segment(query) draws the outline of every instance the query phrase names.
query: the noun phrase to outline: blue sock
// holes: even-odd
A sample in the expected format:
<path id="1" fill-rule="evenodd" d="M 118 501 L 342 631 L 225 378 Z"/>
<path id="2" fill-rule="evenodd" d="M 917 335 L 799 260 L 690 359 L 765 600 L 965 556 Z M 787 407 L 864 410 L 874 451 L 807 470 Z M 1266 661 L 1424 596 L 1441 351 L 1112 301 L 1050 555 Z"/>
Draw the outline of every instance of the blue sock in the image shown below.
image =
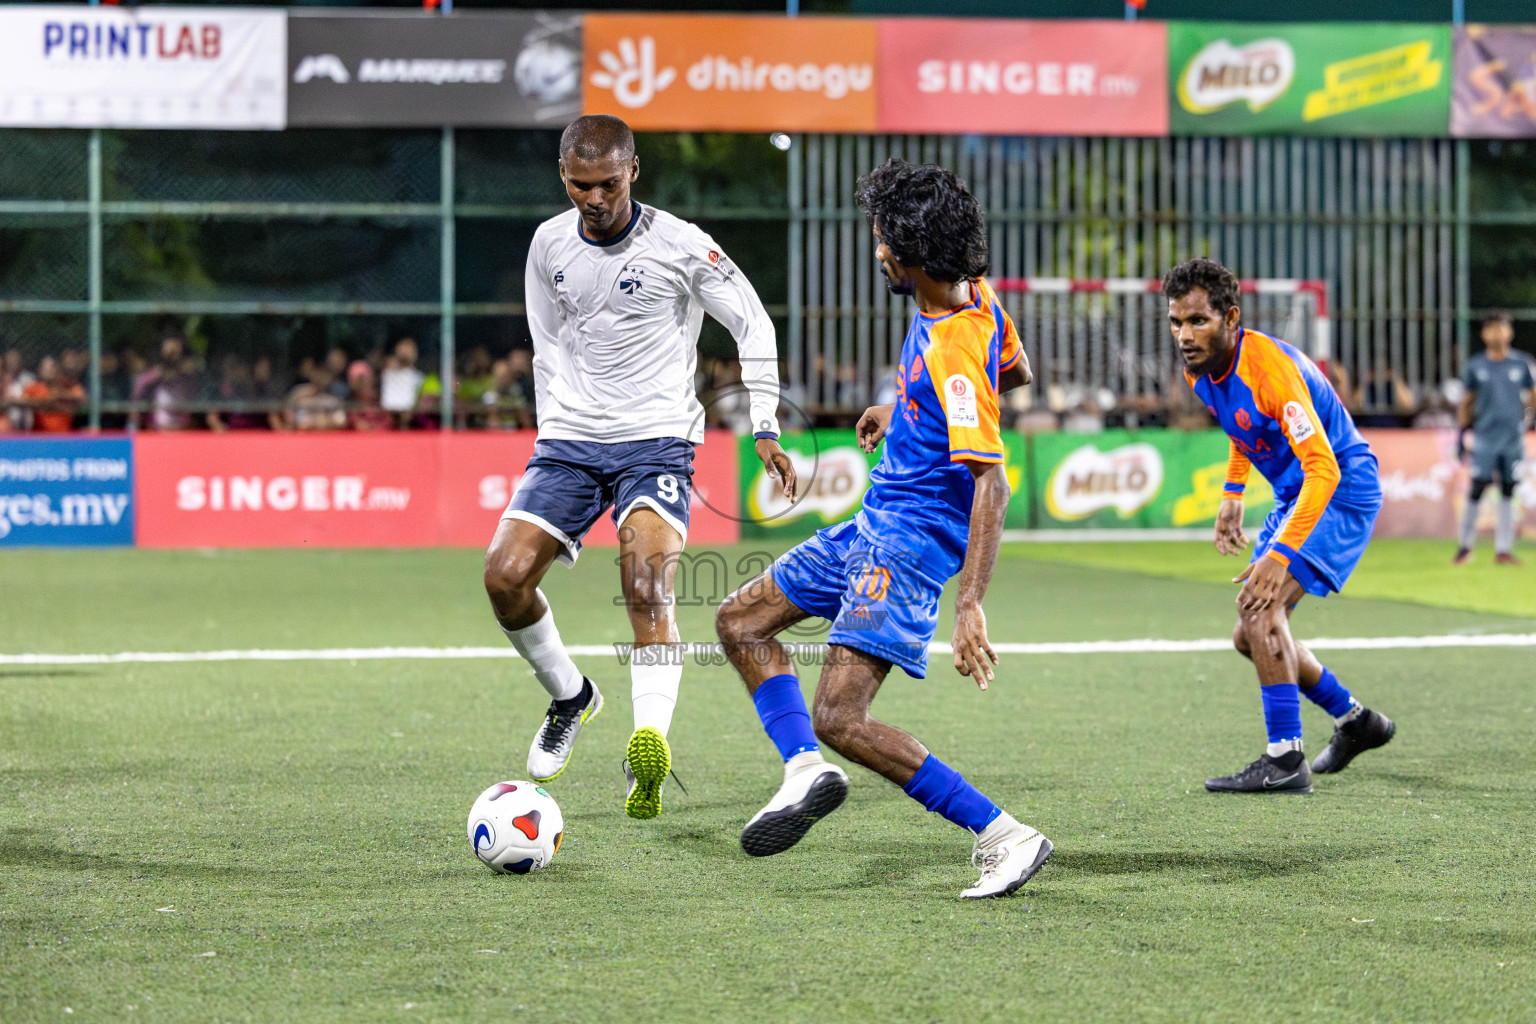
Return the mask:
<path id="1" fill-rule="evenodd" d="M 1335 719 L 1343 718 L 1353 706 L 1353 698 L 1349 690 L 1341 684 L 1335 675 L 1324 666 L 1320 681 L 1314 687 L 1301 691 L 1305 696 Z"/>
<path id="2" fill-rule="evenodd" d="M 910 796 L 924 805 L 927 810 L 938 813 L 949 821 L 978 834 L 1001 813 L 1001 809 L 964 779 L 962 775 L 930 754 L 903 789 Z"/>
<path id="3" fill-rule="evenodd" d="M 782 674 L 768 679 L 753 692 L 752 697 L 765 730 L 785 761 L 802 752 L 819 750 L 807 708 L 796 675 Z"/>
<path id="4" fill-rule="evenodd" d="M 1300 739 L 1302 735 L 1299 686 L 1294 683 L 1260 686 L 1269 743 L 1274 743 Z"/>

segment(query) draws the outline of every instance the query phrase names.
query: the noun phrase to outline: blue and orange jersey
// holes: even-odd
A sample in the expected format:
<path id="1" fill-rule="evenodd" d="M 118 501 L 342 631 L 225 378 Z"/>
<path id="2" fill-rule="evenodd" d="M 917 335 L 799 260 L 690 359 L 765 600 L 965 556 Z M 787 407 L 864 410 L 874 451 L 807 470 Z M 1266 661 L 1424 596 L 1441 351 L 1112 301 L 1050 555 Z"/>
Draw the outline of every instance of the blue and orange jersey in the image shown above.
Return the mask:
<path id="1" fill-rule="evenodd" d="M 1377 488 L 1375 457 L 1322 371 L 1308 357 L 1289 343 L 1240 327 L 1233 363 L 1221 377 L 1185 377 L 1231 439 L 1224 496 L 1241 498 L 1251 466 L 1256 468 L 1272 484 L 1277 502 L 1293 508 L 1270 553 L 1285 564 L 1305 541 L 1337 492 L 1346 499 L 1355 485 L 1364 493 Z"/>
<path id="2" fill-rule="evenodd" d="M 929 576 L 942 580 L 958 572 L 966 551 L 975 481 L 965 462 L 1003 463 L 1004 449 L 999 427 L 998 375 L 1019 364 L 1023 349 L 1013 324 L 985 279 L 972 282 L 969 302 L 936 316 L 917 312 L 905 338 L 897 371 L 896 407 L 859 516 L 860 528 L 885 549 L 909 553 Z"/>

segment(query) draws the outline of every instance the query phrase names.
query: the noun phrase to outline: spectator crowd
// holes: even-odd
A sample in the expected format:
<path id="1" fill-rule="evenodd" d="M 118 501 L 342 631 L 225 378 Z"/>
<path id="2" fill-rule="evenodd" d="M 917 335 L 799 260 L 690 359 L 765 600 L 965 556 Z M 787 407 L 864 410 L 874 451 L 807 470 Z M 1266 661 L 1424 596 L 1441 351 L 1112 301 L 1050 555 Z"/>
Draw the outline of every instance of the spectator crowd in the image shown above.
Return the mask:
<path id="1" fill-rule="evenodd" d="M 362 355 L 334 346 L 320 358 L 304 357 L 286 374 L 267 354 L 250 359 L 227 353 L 206 365 L 177 330 L 163 333 L 153 361 L 127 344 L 103 354 L 100 378 L 103 428 L 163 430 L 383 431 L 440 428 L 443 383 L 435 365 L 425 369 L 415 338 L 403 335 Z M 1063 379 L 1058 372 L 1002 397 L 1002 425 L 1025 432 L 1060 431 L 1095 433 L 1113 427 L 1162 427 L 1191 430 L 1215 425 L 1177 370 L 1161 389 L 1128 396 Z M 29 364 L 14 347 L 0 356 L 0 432 L 60 433 L 85 427 L 90 356 L 83 348 L 69 348 Z M 537 424 L 531 349 L 517 346 L 498 358 L 482 345 L 461 353 L 452 382 L 454 426 L 464 429 L 527 429 Z M 1457 378 L 1418 391 L 1384 365 L 1356 384 L 1338 363 L 1327 366 L 1331 382 L 1361 426 L 1454 427 L 1461 386 Z M 816 397 L 790 382 L 784 365 L 780 419 L 785 428 L 853 426 L 864 404 L 852 365 L 830 369 L 819 356 L 812 379 L 824 383 Z M 695 383 L 709 427 L 752 433 L 748 397 L 739 361 L 704 357 L 699 360 Z M 886 370 L 870 405 L 895 401 L 894 370 Z"/>

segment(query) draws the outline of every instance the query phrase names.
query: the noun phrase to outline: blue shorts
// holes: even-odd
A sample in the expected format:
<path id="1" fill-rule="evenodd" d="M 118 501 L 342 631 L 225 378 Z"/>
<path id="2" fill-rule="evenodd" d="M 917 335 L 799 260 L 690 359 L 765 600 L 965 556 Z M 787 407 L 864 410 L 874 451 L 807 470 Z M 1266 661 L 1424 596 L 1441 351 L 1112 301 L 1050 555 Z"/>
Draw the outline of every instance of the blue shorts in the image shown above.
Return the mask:
<path id="1" fill-rule="evenodd" d="M 1382 500 L 1378 485 L 1373 498 L 1369 488 L 1360 488 L 1366 493 L 1346 494 L 1342 487 L 1337 490 L 1309 535 L 1297 551 L 1301 558 L 1290 558 L 1288 572 L 1311 594 L 1324 597 L 1341 589 L 1360 561 L 1369 543 Z M 1294 505 L 1294 501 L 1277 504 L 1264 521 L 1252 554 L 1255 560 L 1267 553 L 1289 517 Z"/>
<path id="2" fill-rule="evenodd" d="M 829 642 L 863 651 L 897 665 L 914 678 L 925 678 L 929 646 L 935 633 L 944 581 L 930 578 L 919 570 L 910 554 L 879 549 L 859 531 L 856 519 L 823 529 L 779 558 L 772 566 L 773 579 L 783 593 L 801 610 L 833 622 Z"/>
<path id="3" fill-rule="evenodd" d="M 538 440 L 523 476 L 502 519 L 519 519 L 535 524 L 561 542 L 564 549 L 556 558 L 570 566 L 580 554 L 582 537 L 610 506 L 614 523 L 619 526 L 636 506 L 646 506 L 657 513 L 687 539 L 695 446 L 681 438 L 662 438 L 610 444 L 567 440 Z"/>

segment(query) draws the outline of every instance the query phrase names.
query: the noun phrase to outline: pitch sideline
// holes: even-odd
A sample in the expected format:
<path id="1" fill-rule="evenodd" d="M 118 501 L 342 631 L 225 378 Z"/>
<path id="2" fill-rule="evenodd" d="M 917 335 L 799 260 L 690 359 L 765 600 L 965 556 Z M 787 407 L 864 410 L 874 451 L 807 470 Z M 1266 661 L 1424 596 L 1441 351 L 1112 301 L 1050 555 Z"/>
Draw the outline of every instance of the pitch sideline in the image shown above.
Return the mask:
<path id="1" fill-rule="evenodd" d="M 131 652 L 72 654 L 38 653 L 0 654 L 0 666 L 49 666 L 264 661 L 451 660 L 476 659 L 515 659 L 520 656 L 508 646 L 478 647 L 415 647 L 392 647 L 311 649 L 257 649 L 169 652 Z M 1501 633 L 1476 635 L 1458 634 L 1377 637 L 1305 638 L 1307 646 L 1315 650 L 1379 650 L 1449 648 L 1513 648 L 1536 647 L 1536 633 Z M 1142 639 L 1136 640 L 992 644 L 995 653 L 1028 655 L 1198 653 L 1230 650 L 1230 638 L 1182 640 Z M 573 657 L 628 657 L 628 645 L 574 645 L 567 648 Z M 718 643 L 681 644 L 689 655 L 712 656 L 722 653 Z M 825 652 L 824 643 L 786 643 L 794 654 Z M 930 653 L 950 654 L 949 644 L 931 643 Z"/>

